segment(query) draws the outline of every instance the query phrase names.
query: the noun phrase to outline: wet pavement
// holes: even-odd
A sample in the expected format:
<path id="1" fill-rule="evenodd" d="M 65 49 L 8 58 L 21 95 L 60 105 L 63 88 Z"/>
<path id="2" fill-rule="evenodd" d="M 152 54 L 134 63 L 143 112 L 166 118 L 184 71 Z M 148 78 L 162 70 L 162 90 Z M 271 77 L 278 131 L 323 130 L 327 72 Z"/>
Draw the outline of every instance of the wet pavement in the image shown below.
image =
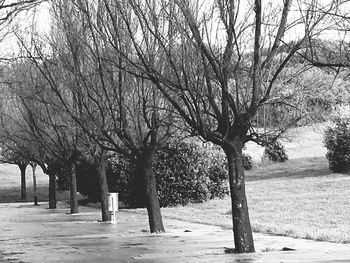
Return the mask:
<path id="1" fill-rule="evenodd" d="M 234 262 L 247 263 L 270 262 L 350 262 L 350 245 L 315 241 L 278 236 L 267 235 L 255 233 L 254 236 L 257 253 L 239 255 L 226 252 L 232 250 L 233 243 L 232 232 L 218 227 L 191 223 L 172 219 L 164 218 L 164 222 L 167 233 L 163 234 L 150 234 L 148 228 L 148 221 L 147 216 L 122 210 L 117 213 L 118 224 L 111 224 L 100 222 L 100 211 L 94 208 L 80 207 L 81 212 L 76 215 L 68 214 L 69 208 L 64 205 L 55 210 L 47 210 L 47 204 L 43 203 L 38 206 L 34 206 L 30 203 L 7 203 L 0 205 L 0 262 L 119 262 Z M 287 251 L 280 251 L 284 248 L 295 249 Z"/>

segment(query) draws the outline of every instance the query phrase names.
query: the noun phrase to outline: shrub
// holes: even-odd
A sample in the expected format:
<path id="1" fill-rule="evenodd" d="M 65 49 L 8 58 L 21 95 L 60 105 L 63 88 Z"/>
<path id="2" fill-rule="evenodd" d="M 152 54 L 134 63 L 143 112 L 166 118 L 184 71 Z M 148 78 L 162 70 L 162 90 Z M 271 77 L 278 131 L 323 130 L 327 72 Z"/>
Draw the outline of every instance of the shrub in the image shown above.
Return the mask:
<path id="1" fill-rule="evenodd" d="M 251 156 L 249 154 L 245 153 L 243 153 L 243 166 L 245 170 L 249 170 L 252 169 L 253 165 L 253 161 Z"/>
<path id="2" fill-rule="evenodd" d="M 199 144 L 187 142 L 171 142 L 166 145 L 159 151 L 155 157 L 154 166 L 159 202 L 162 207 L 178 205 L 184 205 L 190 203 L 202 202 L 214 198 L 222 198 L 229 193 L 227 177 L 228 177 L 226 159 L 220 148 L 216 147 L 203 148 Z M 144 207 L 145 203 L 143 183 L 140 177 L 137 175 L 135 165 L 122 156 L 115 156 L 109 160 L 106 172 L 110 192 L 118 192 L 120 200 L 130 207 Z M 77 180 L 77 190 L 91 201 L 100 201 L 100 192 L 97 167 L 89 160 L 85 158 L 80 158 L 76 168 Z M 55 163 L 55 169 L 57 172 L 59 183 L 61 189 L 69 189 L 69 169 L 60 163 Z M 250 170 L 253 164 L 252 159 L 248 154 L 243 154 L 243 164 L 245 169 Z"/>
<path id="3" fill-rule="evenodd" d="M 184 205 L 188 203 L 199 202 L 208 200 L 210 196 L 210 192 L 208 188 L 209 180 L 205 172 L 206 167 L 203 167 L 202 156 L 198 146 L 189 143 L 182 142 L 178 143 L 170 143 L 163 148 L 157 155 L 154 169 L 156 178 L 158 195 L 161 206 L 170 206 L 179 204 Z"/>
<path id="4" fill-rule="evenodd" d="M 271 143 L 266 145 L 265 147 L 264 154 L 268 159 L 274 162 L 283 162 L 287 160 L 288 160 L 288 156 L 285 151 L 284 147 L 279 141 L 275 141 Z"/>
<path id="5" fill-rule="evenodd" d="M 59 190 L 69 190 L 70 176 L 69 170 L 67 166 L 64 163 L 64 162 L 58 159 L 54 160 L 51 160 L 51 161 L 48 166 L 48 168 L 51 174 L 55 175 L 57 179 L 56 182 L 58 191 Z"/>
<path id="6" fill-rule="evenodd" d="M 155 174 L 159 201 L 161 206 L 165 206 L 184 205 L 189 203 L 202 202 L 211 198 L 219 197 L 223 197 L 228 194 L 226 161 L 223 155 L 217 150 L 213 148 L 208 149 L 204 149 L 195 143 L 177 142 L 171 142 L 166 145 L 156 154 L 154 162 L 154 172 Z M 110 192 L 119 192 L 119 198 L 127 205 L 131 207 L 145 207 L 144 189 L 142 181 L 136 172 L 135 165 L 120 155 L 110 159 L 107 171 L 107 179 Z M 97 169 L 92 165 L 81 162 L 82 167 L 77 168 L 78 186 L 78 191 L 93 201 L 100 199 L 97 178 Z"/>
<path id="7" fill-rule="evenodd" d="M 336 115 L 332 116 L 331 120 L 333 125 L 329 127 L 325 130 L 324 143 L 327 149 L 326 157 L 329 163 L 329 167 L 332 172 L 348 172 L 350 169 L 350 113 L 349 115 L 350 110 L 346 111 L 343 107 L 343 110 L 338 111 Z"/>
<path id="8" fill-rule="evenodd" d="M 140 185 L 135 182 L 137 178 L 134 175 L 134 167 L 126 159 L 121 156 L 116 156 L 109 160 L 106 172 L 107 181 L 110 192 L 118 192 L 118 198 L 133 207 L 138 207 L 144 204 L 144 197 L 135 193 L 140 193 Z M 77 188 L 78 192 L 87 197 L 92 202 L 100 201 L 100 190 L 98 176 L 98 170 L 95 164 L 86 159 L 82 159 L 77 164 L 76 172 L 77 176 Z"/>
<path id="9" fill-rule="evenodd" d="M 80 158 L 76 165 L 77 187 L 78 192 L 79 192 L 90 197 L 93 202 L 99 199 L 99 188 L 95 187 L 98 185 L 97 168 L 86 159 Z M 58 190 L 69 190 L 70 184 L 71 167 L 67 166 L 67 164 L 61 160 L 57 159 L 49 163 L 48 168 L 52 174 L 56 176 L 57 180 L 56 182 Z"/>
<path id="10" fill-rule="evenodd" d="M 109 187 L 109 192 L 118 192 L 118 196 L 120 200 L 124 202 L 127 206 L 132 207 L 144 207 L 145 205 L 144 191 L 142 178 L 138 177 L 136 171 L 135 165 L 123 156 L 116 156 L 109 160 L 107 172 L 107 179 Z"/>
<path id="11" fill-rule="evenodd" d="M 188 203 L 202 202 L 212 198 L 225 196 L 228 192 L 227 181 L 227 171 L 225 161 L 220 153 L 214 149 L 207 150 L 194 143 L 189 143 L 181 142 L 179 143 L 169 143 L 157 156 L 157 160 L 155 166 L 155 171 L 158 190 L 158 194 L 161 206 L 171 206 L 179 204 L 184 205 Z"/>
<path id="12" fill-rule="evenodd" d="M 81 158 L 78 163 L 77 161 L 76 167 L 77 187 L 77 191 L 83 195 L 88 196 L 89 196 L 90 201 L 100 201 L 100 192 L 98 176 L 98 172 L 96 166 L 87 159 Z"/>
<path id="13" fill-rule="evenodd" d="M 228 174 L 225 156 L 224 156 L 219 152 L 215 152 L 210 156 L 212 157 L 203 161 L 206 161 L 208 166 L 206 171 L 210 180 L 210 183 L 208 187 L 210 194 L 210 199 L 217 198 L 215 197 L 222 198 L 229 194 L 228 181 Z"/>

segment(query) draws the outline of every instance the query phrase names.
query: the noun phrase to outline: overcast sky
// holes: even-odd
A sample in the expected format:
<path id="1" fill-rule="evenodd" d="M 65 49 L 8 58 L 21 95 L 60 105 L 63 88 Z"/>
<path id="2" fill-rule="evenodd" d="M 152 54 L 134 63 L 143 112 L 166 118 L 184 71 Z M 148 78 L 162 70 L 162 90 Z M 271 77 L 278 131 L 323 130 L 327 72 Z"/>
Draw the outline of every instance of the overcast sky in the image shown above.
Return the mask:
<path id="1" fill-rule="evenodd" d="M 40 5 L 35 11 L 29 12 L 22 12 L 16 19 L 20 26 L 20 31 L 25 33 L 30 32 L 30 26 L 33 20 L 33 14 L 35 14 L 36 28 L 39 32 L 43 32 L 48 34 L 50 30 L 50 24 L 49 5 L 47 2 Z M 0 57 L 6 57 L 17 54 L 19 50 L 17 43 L 18 43 L 18 39 L 14 35 L 10 35 L 4 40 L 0 42 Z M 304 33 L 304 25 L 299 26 L 294 28 L 287 32 L 285 37 L 285 41 L 295 40 L 299 37 L 302 37 Z M 274 1 L 270 0 L 268 1 L 263 1 L 264 6 L 270 6 L 269 10 L 275 10 L 271 13 L 276 12 L 277 17 L 281 15 L 281 5 L 282 1 Z M 335 31 L 325 31 L 321 36 L 322 38 L 327 39 L 340 39 L 344 36 Z M 291 19 L 299 14 L 298 6 L 295 5 L 298 1 L 294 1 L 294 4 L 292 7 L 289 18 Z M 247 9 L 252 6 L 242 4 L 240 11 Z M 331 0 L 319 0 L 319 3 L 325 4 Z M 243 1 L 242 3 L 248 3 Z"/>
<path id="2" fill-rule="evenodd" d="M 15 18 L 11 27 L 6 28 L 13 31 L 13 28 L 18 28 L 19 34 L 26 33 L 30 32 L 30 28 L 34 17 L 36 27 L 39 32 L 49 33 L 50 27 L 50 23 L 49 6 L 47 2 L 46 2 L 39 5 L 35 10 L 29 11 L 23 11 Z M 2 57 L 15 56 L 19 50 L 18 45 L 18 41 L 17 37 L 13 34 L 6 34 L 6 37 L 0 43 L 0 56 Z M 1 35 L 5 35 L 6 30 L 4 30 Z"/>

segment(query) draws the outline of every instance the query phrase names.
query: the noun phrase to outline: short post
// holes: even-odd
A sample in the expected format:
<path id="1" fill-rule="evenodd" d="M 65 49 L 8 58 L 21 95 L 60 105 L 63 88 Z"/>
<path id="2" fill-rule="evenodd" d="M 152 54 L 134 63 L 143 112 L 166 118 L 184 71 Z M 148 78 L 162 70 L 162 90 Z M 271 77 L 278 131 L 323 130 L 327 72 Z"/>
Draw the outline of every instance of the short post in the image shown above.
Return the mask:
<path id="1" fill-rule="evenodd" d="M 111 214 L 111 218 L 110 223 L 115 224 L 116 222 L 116 211 L 118 211 L 118 193 L 109 193 L 107 194 L 108 204 L 108 210 Z"/>

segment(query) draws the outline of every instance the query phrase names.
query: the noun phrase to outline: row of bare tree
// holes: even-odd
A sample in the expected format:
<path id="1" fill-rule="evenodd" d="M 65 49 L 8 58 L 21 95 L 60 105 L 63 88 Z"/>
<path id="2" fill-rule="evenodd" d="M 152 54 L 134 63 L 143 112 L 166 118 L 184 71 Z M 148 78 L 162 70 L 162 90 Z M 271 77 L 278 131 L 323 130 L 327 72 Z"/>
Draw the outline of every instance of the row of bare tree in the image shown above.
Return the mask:
<path id="1" fill-rule="evenodd" d="M 111 152 L 125 156 L 136 165 L 139 175 L 143 182 L 151 232 L 165 232 L 162 220 L 152 166 L 154 156 L 158 149 L 172 137 L 198 136 L 221 147 L 227 158 L 232 206 L 232 218 L 235 248 L 238 253 L 255 251 L 247 204 L 242 156 L 243 147 L 248 140 L 260 143 L 277 136 L 306 115 L 305 111 L 288 116 L 278 128 L 262 132 L 251 124 L 259 109 L 265 105 L 281 105 L 295 109 L 299 107 L 285 90 L 289 80 L 313 66 L 345 66 L 342 60 L 329 62 L 316 57 L 312 45 L 313 41 L 337 32 L 346 37 L 347 14 L 343 11 L 348 3 L 344 0 L 315 1 L 291 0 L 278 1 L 200 0 L 193 1 L 171 0 L 50 0 L 51 28 L 49 35 L 33 32 L 28 35 L 17 34 L 23 51 L 22 58 L 4 65 L 2 77 L 8 94 L 7 103 L 2 104 L 2 136 L 6 139 L 3 148 L 19 149 L 27 159 L 39 164 L 50 177 L 50 208 L 55 207 L 55 176 L 50 171 L 50 160 L 61 159 L 71 169 L 71 213 L 78 212 L 75 169 L 81 155 L 88 156 L 99 168 L 103 220 L 108 220 L 106 197 L 108 190 L 106 178 L 106 162 Z M 302 58 L 303 67 L 295 67 L 290 64 L 295 57 Z M 340 51 L 347 43 L 341 41 Z"/>

